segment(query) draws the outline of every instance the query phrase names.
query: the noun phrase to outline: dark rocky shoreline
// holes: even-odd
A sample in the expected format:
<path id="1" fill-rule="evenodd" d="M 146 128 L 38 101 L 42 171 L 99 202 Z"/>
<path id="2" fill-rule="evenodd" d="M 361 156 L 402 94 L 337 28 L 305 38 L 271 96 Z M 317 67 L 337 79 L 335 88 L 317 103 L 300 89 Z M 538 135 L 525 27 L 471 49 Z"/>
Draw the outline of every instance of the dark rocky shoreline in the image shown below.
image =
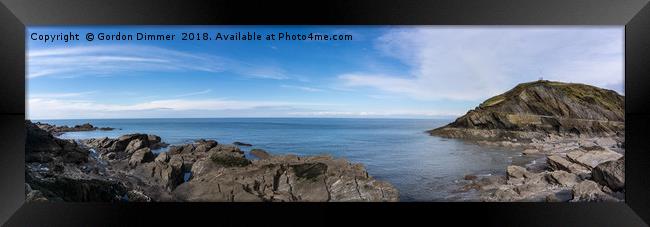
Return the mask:
<path id="1" fill-rule="evenodd" d="M 27 201 L 114 202 L 121 201 L 153 202 L 176 201 L 372 201 L 399 201 L 399 193 L 391 184 L 372 178 L 361 164 L 353 164 L 344 159 L 322 156 L 301 157 L 292 155 L 271 155 L 260 149 L 250 152 L 260 159 L 256 160 L 248 159 L 237 145 L 219 143 L 213 140 L 198 140 L 193 143 L 171 146 L 162 142 L 159 136 L 142 134 L 128 134 L 115 139 L 100 138 L 77 141 L 60 139 L 55 137 L 64 131 L 61 127 L 32 123 L 26 120 L 27 138 L 26 144 L 25 187 Z M 168 146 L 168 151 L 157 154 L 151 151 Z M 78 128 L 97 130 L 94 126 L 83 126 Z"/>

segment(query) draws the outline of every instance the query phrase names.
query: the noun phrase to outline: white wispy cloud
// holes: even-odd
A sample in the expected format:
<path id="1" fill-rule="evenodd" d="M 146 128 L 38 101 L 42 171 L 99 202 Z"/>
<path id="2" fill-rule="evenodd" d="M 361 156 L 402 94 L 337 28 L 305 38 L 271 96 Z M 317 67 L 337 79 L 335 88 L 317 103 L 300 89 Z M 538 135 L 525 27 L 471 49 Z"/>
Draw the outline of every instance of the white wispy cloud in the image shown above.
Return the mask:
<path id="1" fill-rule="evenodd" d="M 77 92 L 57 93 L 40 93 L 28 94 L 28 98 L 71 98 L 86 97 L 86 96 L 98 93 L 98 91 L 87 91 L 85 92 Z"/>
<path id="2" fill-rule="evenodd" d="M 87 118 L 135 117 L 151 117 L 162 116 L 166 117 L 181 116 L 223 116 L 224 113 L 235 114 L 247 114 L 264 111 L 255 111 L 259 109 L 282 111 L 290 111 L 305 110 L 311 108 L 317 107 L 321 108 L 329 106 L 335 106 L 335 104 L 267 101 L 247 101 L 224 99 L 168 99 L 158 100 L 128 104 L 120 104 L 104 103 L 80 97 L 76 98 L 56 97 L 34 97 L 28 99 L 28 118 L 33 119 Z"/>
<path id="3" fill-rule="evenodd" d="M 281 87 L 285 88 L 296 89 L 309 92 L 320 92 L 324 91 L 323 89 L 310 87 L 304 86 L 285 85 L 284 85 L 281 85 Z"/>
<path id="4" fill-rule="evenodd" d="M 207 94 L 213 91 L 211 89 L 207 89 L 205 90 L 194 92 L 193 92 L 177 95 L 174 97 L 181 97 L 194 96 L 198 95 Z"/>
<path id="5" fill-rule="evenodd" d="M 210 54 L 192 53 L 159 47 L 136 45 L 115 45 L 111 46 L 84 46 L 30 50 L 27 54 L 28 62 L 28 72 L 27 77 L 31 79 L 39 77 L 50 76 L 64 77 L 103 76 L 129 75 L 135 72 L 181 72 L 196 71 L 213 73 L 230 72 L 247 77 L 274 79 L 288 79 L 284 70 L 279 67 L 267 65 L 261 66 L 254 62 L 246 62 L 222 57 Z"/>
<path id="6" fill-rule="evenodd" d="M 551 80 L 586 83 L 602 87 L 615 88 L 619 92 L 623 92 L 623 28 L 564 28 L 480 27 L 424 27 L 420 28 L 395 29 L 386 33 L 376 40 L 375 47 L 383 56 L 398 60 L 410 69 L 400 74 L 381 74 L 370 72 L 349 72 L 338 76 L 344 86 L 373 88 L 386 93 L 397 94 L 416 99 L 425 100 L 450 99 L 455 100 L 480 100 L 504 92 L 518 83 L 535 80 L 540 77 Z"/>

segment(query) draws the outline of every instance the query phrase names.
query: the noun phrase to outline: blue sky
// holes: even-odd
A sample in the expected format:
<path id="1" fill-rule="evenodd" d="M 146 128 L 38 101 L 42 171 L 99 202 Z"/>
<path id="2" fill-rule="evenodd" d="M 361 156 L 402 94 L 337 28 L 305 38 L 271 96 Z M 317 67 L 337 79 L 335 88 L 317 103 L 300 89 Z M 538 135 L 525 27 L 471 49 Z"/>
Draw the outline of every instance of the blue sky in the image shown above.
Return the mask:
<path id="1" fill-rule="evenodd" d="M 447 118 L 462 115 L 489 97 L 502 93 L 519 83 L 536 80 L 541 77 L 551 80 L 585 83 L 614 90 L 623 94 L 623 27 L 535 27 L 409 26 L 117 26 L 103 27 L 29 27 L 27 34 L 27 110 L 29 119 L 192 117 L 370 117 L 393 118 Z M 161 33 L 202 32 L 214 33 L 255 32 L 266 34 L 281 32 L 308 34 L 351 34 L 353 41 L 100 41 L 86 42 L 83 37 L 87 32 L 100 33 Z M 79 33 L 83 41 L 65 42 L 46 42 L 29 39 L 31 33 L 56 34 L 70 32 Z"/>

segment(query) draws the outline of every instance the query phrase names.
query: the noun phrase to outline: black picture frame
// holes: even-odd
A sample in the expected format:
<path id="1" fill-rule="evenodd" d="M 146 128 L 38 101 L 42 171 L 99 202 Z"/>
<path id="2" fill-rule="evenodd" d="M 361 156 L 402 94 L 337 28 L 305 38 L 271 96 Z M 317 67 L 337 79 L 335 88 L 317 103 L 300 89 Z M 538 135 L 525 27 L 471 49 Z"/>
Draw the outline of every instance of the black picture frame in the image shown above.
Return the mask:
<path id="1" fill-rule="evenodd" d="M 650 221 L 650 178 L 646 176 L 650 170 L 650 134 L 646 129 L 650 124 L 650 106 L 646 101 L 650 96 L 650 60 L 650 7 L 647 0 L 614 1 L 604 0 L 449 0 L 439 1 L 339 0 L 291 2 L 261 1 L 246 0 L 242 1 L 134 1 L 122 0 L 100 1 L 78 0 L 41 1 L 31 0 L 0 0 L 0 143 L 0 222 L 8 226 L 113 225 L 189 224 L 195 221 L 206 221 L 211 225 L 251 225 L 255 222 L 280 225 L 343 224 L 364 223 L 435 224 L 452 223 L 465 224 L 472 223 L 503 226 L 646 226 Z M 626 203 L 336 203 L 332 204 L 310 203 L 277 204 L 255 203 L 129 203 L 113 204 L 79 203 L 24 203 L 25 79 L 25 26 L 54 25 L 227 25 L 476 25 L 625 25 L 626 184 Z"/>

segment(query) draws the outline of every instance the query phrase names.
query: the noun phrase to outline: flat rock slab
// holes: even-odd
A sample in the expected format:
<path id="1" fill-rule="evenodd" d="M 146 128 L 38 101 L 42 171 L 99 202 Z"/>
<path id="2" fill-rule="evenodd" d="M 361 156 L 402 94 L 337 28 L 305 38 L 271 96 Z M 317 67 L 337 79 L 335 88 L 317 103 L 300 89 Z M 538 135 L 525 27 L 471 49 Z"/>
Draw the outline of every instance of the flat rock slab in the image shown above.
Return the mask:
<path id="1" fill-rule="evenodd" d="M 590 170 L 594 168 L 600 164 L 605 162 L 617 160 L 624 156 L 608 149 L 600 149 L 596 150 L 584 151 L 580 150 L 574 151 L 567 153 L 567 157 L 570 161 L 581 165 L 590 169 Z"/>
<path id="2" fill-rule="evenodd" d="M 554 170 L 563 170 L 572 173 L 576 174 L 580 174 L 589 173 L 589 169 L 579 164 L 569 161 L 569 160 L 558 155 L 551 155 L 547 157 L 547 162 L 550 168 Z"/>

